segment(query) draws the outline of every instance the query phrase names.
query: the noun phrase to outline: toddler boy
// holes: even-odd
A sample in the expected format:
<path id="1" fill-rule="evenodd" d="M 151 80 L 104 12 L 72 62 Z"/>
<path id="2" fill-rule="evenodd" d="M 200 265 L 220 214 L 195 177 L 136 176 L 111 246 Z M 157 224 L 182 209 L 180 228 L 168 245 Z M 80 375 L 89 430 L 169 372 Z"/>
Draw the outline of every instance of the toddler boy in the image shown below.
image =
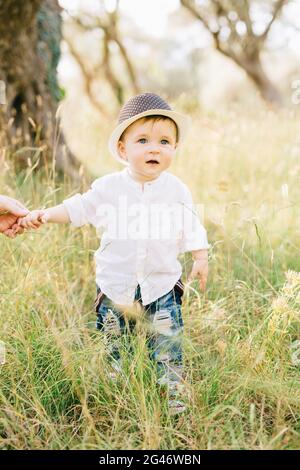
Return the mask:
<path id="1" fill-rule="evenodd" d="M 110 345 L 109 352 L 117 370 L 120 366 L 119 340 L 123 333 L 131 330 L 131 322 L 127 321 L 124 311 L 136 302 L 140 303 L 152 331 L 148 342 L 152 358 L 156 361 L 158 372 L 158 382 L 167 386 L 170 396 L 169 405 L 172 413 L 179 413 L 185 409 L 185 404 L 178 398 L 183 380 L 182 336 L 183 325 L 181 308 L 184 286 L 181 280 L 182 268 L 177 258 L 180 253 L 192 252 L 194 263 L 189 279 L 199 277 L 201 290 L 205 289 L 208 270 L 207 252 L 208 246 L 206 232 L 193 208 L 191 192 L 179 178 L 166 171 L 173 161 L 178 144 L 181 143 L 189 125 L 189 118 L 172 110 L 162 98 L 152 93 L 145 93 L 133 97 L 122 108 L 117 125 L 109 138 L 109 148 L 113 156 L 126 167 L 122 170 L 106 175 L 96 180 L 86 193 L 75 195 L 56 207 L 34 211 L 18 221 L 22 228 L 37 228 L 45 222 L 70 223 L 77 228 L 89 223 L 102 232 L 101 245 L 95 254 L 96 268 L 97 297 L 95 305 L 97 316 L 97 328 L 107 333 Z"/>

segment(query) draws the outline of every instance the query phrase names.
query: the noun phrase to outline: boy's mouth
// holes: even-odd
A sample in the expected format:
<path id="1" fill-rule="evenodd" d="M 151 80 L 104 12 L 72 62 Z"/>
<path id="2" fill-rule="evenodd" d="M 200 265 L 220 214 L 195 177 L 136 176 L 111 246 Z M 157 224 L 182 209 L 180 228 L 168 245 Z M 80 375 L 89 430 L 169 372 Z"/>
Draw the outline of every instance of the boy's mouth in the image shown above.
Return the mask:
<path id="1" fill-rule="evenodd" d="M 150 160 L 149 160 L 145 163 L 150 164 L 159 164 L 158 160 L 152 159 Z"/>

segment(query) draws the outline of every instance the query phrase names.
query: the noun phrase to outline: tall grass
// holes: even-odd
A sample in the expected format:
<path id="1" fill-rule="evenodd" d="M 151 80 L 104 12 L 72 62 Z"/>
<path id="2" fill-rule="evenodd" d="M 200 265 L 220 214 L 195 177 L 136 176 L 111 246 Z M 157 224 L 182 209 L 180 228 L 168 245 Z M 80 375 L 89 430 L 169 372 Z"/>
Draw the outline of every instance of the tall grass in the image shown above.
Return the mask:
<path id="1" fill-rule="evenodd" d="M 300 447 L 300 388 L 296 341 L 300 339 L 300 290 L 299 197 L 300 143 L 296 111 L 277 113 L 262 109 L 257 111 L 232 109 L 205 116 L 195 115 L 193 128 L 186 143 L 170 169 L 191 187 L 196 202 L 204 205 L 205 222 L 211 244 L 209 281 L 206 295 L 201 295 L 196 282 L 186 287 L 183 305 L 185 327 L 184 348 L 190 406 L 186 413 L 176 418 L 169 415 L 165 396 L 155 385 L 155 369 L 149 360 L 143 329 L 128 339 L 131 347 L 125 344 L 123 350 L 124 370 L 116 383 L 111 380 L 107 363 L 105 339 L 95 328 L 95 317 L 92 306 L 95 295 L 93 253 L 99 243 L 93 228 L 72 229 L 66 226 L 49 225 L 11 241 L 0 236 L 1 269 L 0 288 L 0 339 L 6 345 L 6 363 L 0 366 L 0 448 L 5 449 L 259 449 L 294 449 Z M 13 155 L 6 158 L 0 178 L 0 192 L 20 198 L 32 207 L 56 204 L 75 191 L 70 182 L 55 180 L 49 170 L 35 174 L 30 170 L 16 174 Z M 185 281 L 191 266 L 190 254 L 181 256 Z"/>

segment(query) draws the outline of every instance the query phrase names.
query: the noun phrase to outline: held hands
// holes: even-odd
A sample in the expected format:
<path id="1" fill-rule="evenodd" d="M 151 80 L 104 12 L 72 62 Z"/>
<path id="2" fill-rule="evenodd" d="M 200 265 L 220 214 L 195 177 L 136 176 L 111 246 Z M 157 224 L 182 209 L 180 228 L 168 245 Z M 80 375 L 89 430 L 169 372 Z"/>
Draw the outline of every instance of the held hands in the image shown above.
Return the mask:
<path id="1" fill-rule="evenodd" d="M 208 250 L 200 250 L 192 252 L 194 260 L 193 266 L 191 272 L 189 276 L 188 281 L 189 282 L 197 278 L 199 279 L 199 283 L 200 289 L 203 293 L 205 290 L 207 281 L 208 273 Z"/>
<path id="2" fill-rule="evenodd" d="M 18 221 L 17 225 L 23 229 L 36 229 L 40 228 L 40 226 L 48 222 L 48 216 L 46 210 L 34 210 L 24 217 L 18 219 Z"/>
<path id="3" fill-rule="evenodd" d="M 15 238 L 17 235 L 22 234 L 24 230 L 33 229 L 35 230 L 40 228 L 44 224 L 48 221 L 48 217 L 45 210 L 33 210 L 23 217 L 19 217 L 11 227 L 9 231 L 4 233 L 11 238 Z"/>
<path id="4" fill-rule="evenodd" d="M 11 236 L 12 238 L 17 234 L 26 229 L 36 229 L 40 228 L 44 224 L 49 222 L 60 223 L 70 223 L 71 221 L 67 210 L 62 203 L 60 205 L 53 207 L 45 209 L 41 209 L 32 211 L 23 217 L 18 218 L 17 223 L 13 225 L 12 229 L 13 231 Z"/>
<path id="5" fill-rule="evenodd" d="M 48 221 L 46 211 L 42 210 L 37 210 L 30 212 L 28 210 L 25 206 L 18 201 L 7 196 L 0 195 L 0 233 L 2 233 L 10 238 L 14 238 L 18 235 L 23 233 L 25 229 L 38 229 L 40 226 Z"/>
<path id="6" fill-rule="evenodd" d="M 14 238 L 15 236 L 13 228 L 16 224 L 19 217 L 26 216 L 29 212 L 23 204 L 16 200 L 7 196 L 0 195 L 0 232 L 9 237 Z M 18 233 L 22 233 L 23 229 L 19 226 Z M 2 210 L 4 213 L 1 214 Z"/>

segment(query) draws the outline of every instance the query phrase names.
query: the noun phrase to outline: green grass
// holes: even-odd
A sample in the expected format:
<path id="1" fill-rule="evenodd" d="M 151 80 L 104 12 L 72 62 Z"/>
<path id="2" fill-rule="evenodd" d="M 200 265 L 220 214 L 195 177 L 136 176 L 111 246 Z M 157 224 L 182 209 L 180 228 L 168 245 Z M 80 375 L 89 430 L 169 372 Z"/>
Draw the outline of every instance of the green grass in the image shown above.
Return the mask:
<path id="1" fill-rule="evenodd" d="M 191 188 L 196 202 L 204 204 L 206 225 L 211 243 L 209 284 L 205 296 L 199 293 L 196 281 L 186 289 L 183 306 L 185 328 L 184 345 L 187 382 L 190 394 L 190 408 L 186 414 L 176 418 L 169 416 L 164 395 L 156 388 L 154 367 L 149 360 L 143 331 L 130 339 L 131 353 L 128 347 L 123 347 L 124 373 L 116 384 L 110 380 L 106 359 L 104 338 L 95 328 L 95 317 L 92 306 L 95 295 L 93 254 L 98 245 L 96 234 L 90 226 L 75 230 L 66 226 L 49 225 L 11 241 L 0 236 L 1 269 L 0 290 L 0 340 L 6 344 L 6 363 L 0 366 L 0 449 L 13 449 L 300 449 L 300 395 L 299 366 L 292 359 L 291 345 L 300 338 L 300 277 L 288 270 L 300 272 L 299 225 L 299 192 L 300 148 L 297 113 L 287 112 L 276 113 L 261 109 L 255 113 L 235 111 L 214 113 L 204 122 L 201 116 L 194 116 L 194 126 L 188 141 L 170 170 L 182 178 Z M 49 170 L 35 175 L 30 169 L 16 174 L 12 155 L 7 160 L 0 177 L 0 193 L 17 197 L 35 207 L 56 204 L 76 190 L 69 181 L 54 180 Z M 181 257 L 185 281 L 191 266 L 191 258 L 188 254 Z"/>

